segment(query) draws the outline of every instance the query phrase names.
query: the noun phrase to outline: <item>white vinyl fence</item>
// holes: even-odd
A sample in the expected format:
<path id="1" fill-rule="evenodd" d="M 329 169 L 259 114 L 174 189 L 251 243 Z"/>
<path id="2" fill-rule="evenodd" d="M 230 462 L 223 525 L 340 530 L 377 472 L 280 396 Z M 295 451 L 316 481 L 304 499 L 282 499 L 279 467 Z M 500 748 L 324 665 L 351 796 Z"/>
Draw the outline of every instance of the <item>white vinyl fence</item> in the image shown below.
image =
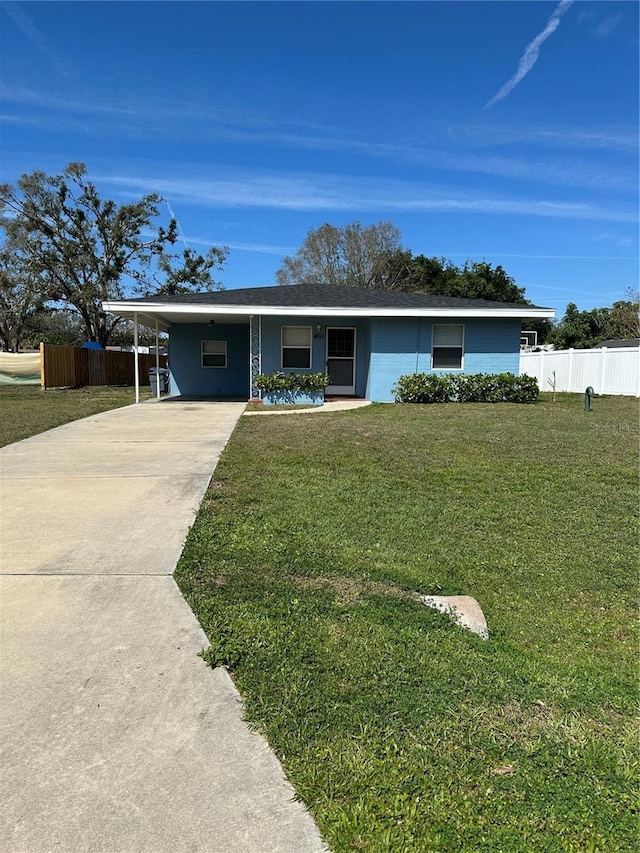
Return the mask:
<path id="1" fill-rule="evenodd" d="M 583 392 L 590 385 L 596 394 L 640 396 L 640 348 L 604 348 L 584 350 L 574 349 L 554 351 L 528 352 L 521 352 L 519 373 L 528 375 L 536 378 L 541 391 L 550 391 L 555 370 L 556 392 Z"/>

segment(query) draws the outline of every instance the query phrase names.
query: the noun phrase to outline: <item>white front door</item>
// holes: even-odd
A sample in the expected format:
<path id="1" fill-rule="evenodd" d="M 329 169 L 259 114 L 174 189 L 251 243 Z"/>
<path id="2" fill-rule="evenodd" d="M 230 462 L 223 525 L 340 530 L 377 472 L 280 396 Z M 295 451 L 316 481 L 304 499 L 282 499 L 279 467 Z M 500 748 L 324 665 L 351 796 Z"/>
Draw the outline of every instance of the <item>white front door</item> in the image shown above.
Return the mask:
<path id="1" fill-rule="evenodd" d="M 326 394 L 346 395 L 355 394 L 356 329 L 351 327 L 326 327 L 326 369 L 330 379 L 330 383 L 325 392 Z"/>

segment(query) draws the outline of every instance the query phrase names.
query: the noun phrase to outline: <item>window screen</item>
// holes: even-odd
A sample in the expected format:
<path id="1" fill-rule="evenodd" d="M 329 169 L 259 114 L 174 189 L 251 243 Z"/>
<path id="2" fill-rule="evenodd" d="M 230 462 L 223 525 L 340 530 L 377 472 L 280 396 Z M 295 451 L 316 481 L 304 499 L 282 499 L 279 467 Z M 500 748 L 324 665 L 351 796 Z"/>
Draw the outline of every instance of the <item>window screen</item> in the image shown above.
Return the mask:
<path id="1" fill-rule="evenodd" d="M 433 325 L 432 360 L 432 369 L 461 369 L 463 357 L 463 339 L 464 327 L 460 325 Z"/>
<path id="2" fill-rule="evenodd" d="M 310 368 L 311 364 L 311 327 L 290 327 L 282 326 L 282 355 L 281 359 L 283 368 Z"/>
<path id="3" fill-rule="evenodd" d="M 225 368 L 227 365 L 227 342 L 216 340 L 201 341 L 201 349 L 202 367 L 218 367 Z"/>

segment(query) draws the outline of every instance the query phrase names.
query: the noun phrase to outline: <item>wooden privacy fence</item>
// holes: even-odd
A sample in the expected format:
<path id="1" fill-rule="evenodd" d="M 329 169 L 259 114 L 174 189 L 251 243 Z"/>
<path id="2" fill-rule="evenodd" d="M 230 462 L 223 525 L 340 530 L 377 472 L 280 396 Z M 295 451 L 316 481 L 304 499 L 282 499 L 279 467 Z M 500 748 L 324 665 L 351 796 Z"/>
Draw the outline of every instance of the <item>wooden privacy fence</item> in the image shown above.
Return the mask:
<path id="1" fill-rule="evenodd" d="M 40 371 L 42 388 L 118 385 L 135 385 L 135 353 L 66 346 L 62 346 L 40 343 Z M 140 385 L 148 384 L 148 370 L 156 367 L 156 355 L 138 354 Z M 160 367 L 167 367 L 167 356 L 160 356 L 159 361 Z"/>

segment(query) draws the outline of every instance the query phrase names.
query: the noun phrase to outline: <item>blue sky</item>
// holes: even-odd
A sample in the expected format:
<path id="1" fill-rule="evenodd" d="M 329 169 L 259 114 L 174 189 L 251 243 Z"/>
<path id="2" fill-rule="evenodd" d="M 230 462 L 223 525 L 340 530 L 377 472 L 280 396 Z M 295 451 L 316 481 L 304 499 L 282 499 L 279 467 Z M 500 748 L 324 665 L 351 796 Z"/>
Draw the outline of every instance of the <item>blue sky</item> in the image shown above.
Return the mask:
<path id="1" fill-rule="evenodd" d="M 293 254 L 310 228 L 329 223 L 393 221 L 413 254 L 443 256 L 461 264 L 468 258 L 503 265 L 536 304 L 554 307 L 560 317 L 569 300 L 584 309 L 612 303 L 638 282 L 638 4 L 634 2 L 307 2 L 273 3 L 37 2 L 1 4 L 1 181 L 14 182 L 22 173 L 40 169 L 55 175 L 70 161 L 83 161 L 103 194 L 124 201 L 148 192 L 161 192 L 176 215 L 186 242 L 194 248 L 225 244 L 231 249 L 221 280 L 229 288 L 272 284 L 283 254 Z"/>

